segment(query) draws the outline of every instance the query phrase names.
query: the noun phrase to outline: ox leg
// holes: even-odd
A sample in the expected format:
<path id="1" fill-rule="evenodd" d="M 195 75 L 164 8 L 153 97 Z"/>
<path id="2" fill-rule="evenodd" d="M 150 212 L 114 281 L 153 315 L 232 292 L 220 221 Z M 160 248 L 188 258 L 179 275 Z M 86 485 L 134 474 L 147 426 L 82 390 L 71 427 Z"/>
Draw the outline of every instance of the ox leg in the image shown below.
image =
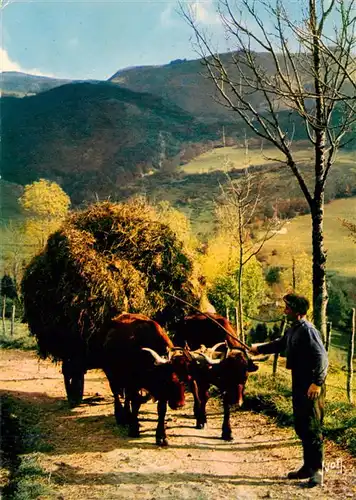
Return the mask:
<path id="1" fill-rule="evenodd" d="M 124 414 L 123 418 L 124 418 L 126 424 L 129 424 L 131 420 L 131 410 L 130 399 L 127 393 L 125 391 L 124 400 Z"/>
<path id="2" fill-rule="evenodd" d="M 192 392 L 194 399 L 194 415 L 196 419 L 196 429 L 203 429 L 207 421 L 206 416 L 206 405 L 208 398 L 208 389 L 204 386 L 200 384 L 193 380 L 192 387 Z"/>
<path id="3" fill-rule="evenodd" d="M 84 389 L 84 376 L 85 370 L 82 366 L 81 363 L 66 359 L 62 364 L 62 372 L 64 377 L 64 381 L 67 397 L 70 407 L 74 407 L 79 405 L 82 402 Z"/>
<path id="4" fill-rule="evenodd" d="M 128 422 L 128 416 L 126 412 L 121 403 L 119 394 L 118 393 L 114 393 L 114 412 L 117 425 L 121 426 L 122 425 L 126 425 Z"/>
<path id="5" fill-rule="evenodd" d="M 140 433 L 139 428 L 138 416 L 139 410 L 141 405 L 139 396 L 137 392 L 138 391 L 133 391 L 131 394 L 131 392 L 127 394 L 127 399 L 128 397 L 131 402 L 131 410 L 129 426 L 129 436 L 132 437 L 139 437 Z M 126 405 L 126 400 L 125 403 Z"/>
<path id="6" fill-rule="evenodd" d="M 163 401 L 159 400 L 157 405 L 158 417 L 158 423 L 156 431 L 156 444 L 160 446 L 167 446 L 168 444 L 166 433 L 165 419 L 166 415 L 167 407 L 167 401 Z"/>
<path id="7" fill-rule="evenodd" d="M 223 397 L 223 405 L 224 415 L 222 429 L 222 439 L 227 441 L 231 441 L 233 440 L 230 419 L 230 405 L 228 401 L 227 402 L 227 397 L 225 394 Z"/>

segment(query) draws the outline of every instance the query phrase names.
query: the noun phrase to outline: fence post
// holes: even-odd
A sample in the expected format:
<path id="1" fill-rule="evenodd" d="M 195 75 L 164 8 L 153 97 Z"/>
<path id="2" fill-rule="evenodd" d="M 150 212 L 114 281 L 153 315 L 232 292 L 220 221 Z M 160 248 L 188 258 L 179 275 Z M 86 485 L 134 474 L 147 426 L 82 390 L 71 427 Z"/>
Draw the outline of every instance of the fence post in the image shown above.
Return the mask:
<path id="1" fill-rule="evenodd" d="M 355 307 L 352 310 L 352 323 L 351 336 L 348 348 L 348 364 L 347 387 L 347 393 L 349 402 L 353 404 L 353 391 L 352 393 L 353 387 L 353 359 L 355 343 L 355 325 L 356 321 L 355 316 Z"/>
<path id="2" fill-rule="evenodd" d="M 274 378 L 275 377 L 277 372 L 278 362 L 279 357 L 279 353 L 275 353 L 274 355 L 273 362 L 273 370 L 272 374 Z M 284 317 L 281 323 L 280 330 L 281 336 L 283 336 L 285 331 L 286 325 L 287 323 L 285 318 Z"/>
<path id="3" fill-rule="evenodd" d="M 327 352 L 329 351 L 331 339 L 332 325 L 332 323 L 331 322 L 327 322 L 326 339 L 325 348 Z"/>
<path id="4" fill-rule="evenodd" d="M 14 335 L 14 331 L 15 317 L 16 307 L 14 302 L 12 305 L 11 326 L 11 330 L 10 331 L 12 336 Z"/>
<path id="5" fill-rule="evenodd" d="M 226 307 L 226 318 L 229 322 L 229 309 L 230 308 Z"/>
<path id="6" fill-rule="evenodd" d="M 2 312 L 2 320 L 3 330 L 3 334 L 6 335 L 6 325 L 5 321 L 6 305 L 6 296 L 3 297 Z"/>
<path id="7" fill-rule="evenodd" d="M 236 328 L 236 332 L 237 338 L 240 338 L 239 323 L 239 318 L 238 307 L 236 307 L 234 308 L 235 312 L 235 316 Z"/>

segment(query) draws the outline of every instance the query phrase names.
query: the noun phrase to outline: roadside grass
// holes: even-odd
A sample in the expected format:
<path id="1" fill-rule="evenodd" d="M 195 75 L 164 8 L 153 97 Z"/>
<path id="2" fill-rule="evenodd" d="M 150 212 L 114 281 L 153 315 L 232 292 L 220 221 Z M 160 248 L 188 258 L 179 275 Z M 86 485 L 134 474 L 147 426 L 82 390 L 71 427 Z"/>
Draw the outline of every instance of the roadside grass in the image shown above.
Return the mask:
<path id="1" fill-rule="evenodd" d="M 41 439 L 41 431 L 38 426 L 39 416 L 39 411 L 36 407 L 6 394 L 1 394 L 1 421 L 2 491 L 1 497 L 5 500 L 30 500 L 40 498 L 54 498 L 51 493 L 48 474 L 38 465 L 39 453 L 51 451 L 51 447 Z"/>
<path id="2" fill-rule="evenodd" d="M 0 348 L 5 349 L 19 349 L 27 351 L 28 350 L 36 350 L 37 346 L 36 341 L 34 337 L 30 335 L 27 324 L 22 323 L 19 321 L 15 321 L 14 326 L 14 335 L 11 334 L 11 324 L 10 320 L 5 319 L 5 330 L 3 322 L 1 325 L 0 338 Z"/>
<path id="3" fill-rule="evenodd" d="M 272 377 L 272 359 L 259 364 L 259 371 L 250 375 L 246 390 L 245 403 L 246 409 L 263 413 L 276 419 L 278 424 L 284 426 L 293 426 L 293 420 L 291 381 L 290 371 L 285 369 L 285 358 L 280 358 L 276 378 Z M 326 385 L 327 389 L 325 409 L 324 430 L 325 437 L 334 441 L 348 450 L 352 455 L 356 457 L 356 405 L 348 402 L 346 388 L 347 373 L 336 360 L 339 356 L 339 349 L 331 347 L 330 351 L 330 367 Z M 356 401 L 356 388 L 353 392 L 354 403 Z"/>

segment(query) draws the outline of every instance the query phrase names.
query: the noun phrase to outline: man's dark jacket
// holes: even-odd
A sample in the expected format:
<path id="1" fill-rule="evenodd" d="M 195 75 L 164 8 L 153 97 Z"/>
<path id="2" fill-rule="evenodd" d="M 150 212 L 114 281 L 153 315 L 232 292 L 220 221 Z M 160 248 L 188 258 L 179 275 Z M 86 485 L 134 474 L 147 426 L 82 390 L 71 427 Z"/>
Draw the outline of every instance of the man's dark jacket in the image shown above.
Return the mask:
<path id="1" fill-rule="evenodd" d="M 326 351 L 321 339 L 320 333 L 311 323 L 304 319 L 302 319 L 292 324 L 283 337 L 264 345 L 258 346 L 258 352 L 262 354 L 279 353 L 285 353 L 287 360 L 286 367 L 292 371 L 292 384 L 294 390 L 307 390 L 311 383 L 321 386 L 324 382 L 326 377 L 328 365 L 328 360 Z"/>

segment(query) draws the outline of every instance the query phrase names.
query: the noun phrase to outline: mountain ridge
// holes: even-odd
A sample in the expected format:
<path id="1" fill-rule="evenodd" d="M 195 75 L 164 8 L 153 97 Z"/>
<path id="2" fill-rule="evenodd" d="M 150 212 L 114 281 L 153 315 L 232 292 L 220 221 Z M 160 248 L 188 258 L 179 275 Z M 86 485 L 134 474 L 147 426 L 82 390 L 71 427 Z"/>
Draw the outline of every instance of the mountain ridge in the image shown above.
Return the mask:
<path id="1" fill-rule="evenodd" d="M 188 144 L 216 140 L 217 133 L 214 127 L 206 125 L 173 103 L 148 93 L 138 93 L 108 82 L 67 84 L 36 95 L 22 98 L 2 97 L 2 174 L 4 179 L 10 182 L 25 184 L 42 177 L 57 181 L 78 202 L 85 198 L 87 191 L 94 188 L 103 192 L 114 189 L 115 185 L 133 177 L 142 175 L 152 170 L 164 167 L 176 157 L 175 161 L 179 163 L 181 153 Z"/>

